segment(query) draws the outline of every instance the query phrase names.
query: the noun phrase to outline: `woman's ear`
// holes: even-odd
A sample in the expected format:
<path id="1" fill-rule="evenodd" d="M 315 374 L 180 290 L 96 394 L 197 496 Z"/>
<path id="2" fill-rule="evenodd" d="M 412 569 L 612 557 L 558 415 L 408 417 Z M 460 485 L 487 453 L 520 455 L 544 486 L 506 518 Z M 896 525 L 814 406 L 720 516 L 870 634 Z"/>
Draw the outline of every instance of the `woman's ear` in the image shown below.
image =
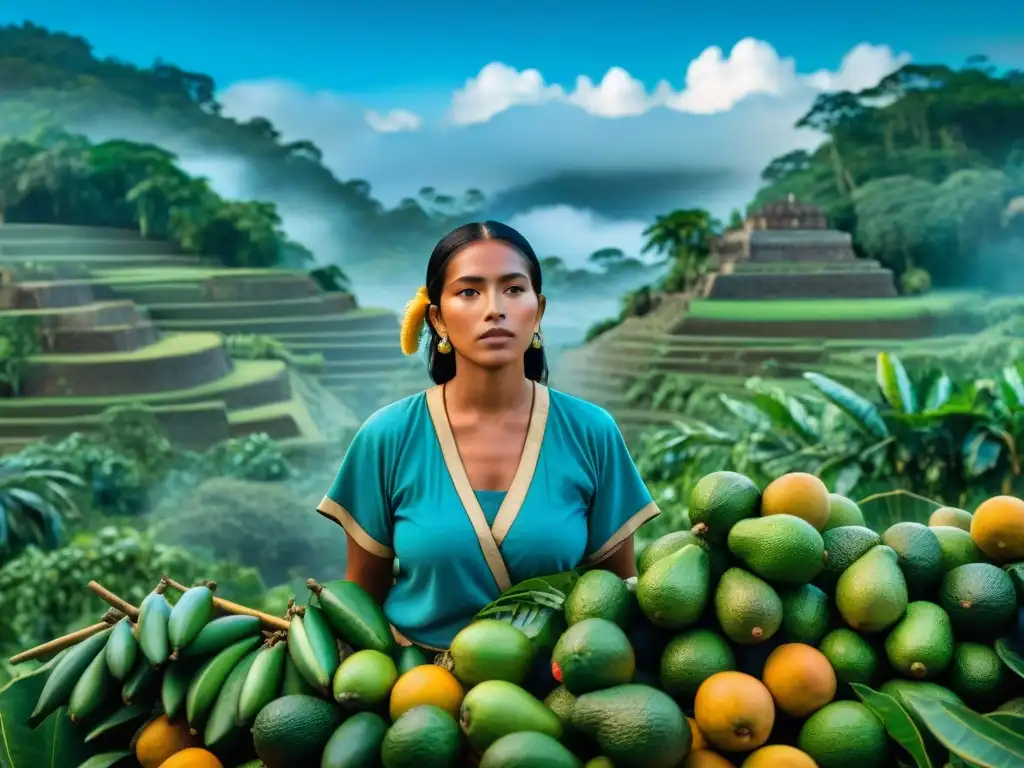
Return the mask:
<path id="1" fill-rule="evenodd" d="M 546 297 L 542 294 L 538 294 L 538 308 L 536 320 L 536 327 L 539 329 L 546 307 Z"/>
<path id="2" fill-rule="evenodd" d="M 439 336 L 444 336 L 445 334 L 443 322 L 440 315 L 440 311 L 438 305 L 431 304 L 428 309 L 428 318 L 431 325 Z"/>

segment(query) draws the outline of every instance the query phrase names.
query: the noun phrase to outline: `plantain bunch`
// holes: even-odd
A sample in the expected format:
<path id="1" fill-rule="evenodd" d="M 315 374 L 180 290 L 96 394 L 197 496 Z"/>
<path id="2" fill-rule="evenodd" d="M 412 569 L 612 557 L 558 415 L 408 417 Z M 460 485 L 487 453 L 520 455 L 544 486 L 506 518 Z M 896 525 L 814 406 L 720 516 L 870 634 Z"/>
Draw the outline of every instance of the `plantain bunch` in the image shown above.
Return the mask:
<path id="1" fill-rule="evenodd" d="M 261 710 L 279 697 L 297 694 L 316 696 L 351 706 L 354 702 L 339 673 L 342 661 L 357 650 L 372 650 L 391 655 L 395 645 L 387 620 L 369 595 L 352 582 L 339 581 L 321 585 L 310 578 L 308 585 L 312 595 L 305 607 L 290 601 L 286 615 L 288 630 L 264 631 L 259 616 L 238 614 L 216 616 L 215 583 L 208 582 L 186 589 L 172 606 L 165 595 L 167 585 L 163 580 L 141 603 L 136 623 L 126 617 L 64 651 L 53 666 L 28 722 L 33 728 L 58 709 L 66 707 L 73 722 L 86 722 L 90 728 L 87 742 L 130 723 L 143 725 L 161 714 L 171 722 L 186 721 L 190 732 L 210 751 L 236 754 L 249 738 L 249 730 Z"/>

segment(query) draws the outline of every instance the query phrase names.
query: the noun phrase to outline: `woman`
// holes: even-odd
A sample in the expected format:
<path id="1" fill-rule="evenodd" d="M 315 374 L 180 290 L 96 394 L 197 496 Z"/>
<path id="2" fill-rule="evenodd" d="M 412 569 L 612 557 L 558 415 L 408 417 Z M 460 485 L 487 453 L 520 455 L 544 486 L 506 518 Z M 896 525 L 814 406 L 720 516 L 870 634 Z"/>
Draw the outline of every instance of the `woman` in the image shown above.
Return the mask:
<path id="1" fill-rule="evenodd" d="M 347 578 L 361 585 L 382 604 L 399 642 L 441 652 L 480 609 L 521 580 L 597 565 L 627 578 L 635 574 L 633 533 L 659 512 L 629 455 L 616 424 L 604 409 L 546 387 L 547 369 L 540 331 L 545 305 L 539 261 L 530 244 L 513 228 L 491 221 L 464 225 L 440 240 L 429 259 L 425 284 L 407 307 L 401 331 L 404 354 L 416 353 L 424 324 L 429 335 L 429 373 L 436 386 L 378 410 L 361 427 L 349 447 L 334 482 L 317 511 L 342 525 L 348 536 Z M 393 561 L 397 554 L 400 567 L 393 580 Z"/>

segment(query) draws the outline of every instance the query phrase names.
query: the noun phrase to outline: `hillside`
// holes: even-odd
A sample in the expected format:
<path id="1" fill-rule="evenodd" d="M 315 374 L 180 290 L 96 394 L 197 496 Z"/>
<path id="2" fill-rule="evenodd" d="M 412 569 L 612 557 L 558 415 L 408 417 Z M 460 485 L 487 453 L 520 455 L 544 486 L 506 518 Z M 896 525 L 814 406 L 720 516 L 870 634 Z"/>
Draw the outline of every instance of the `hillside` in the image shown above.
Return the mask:
<path id="1" fill-rule="evenodd" d="M 326 292 L 301 270 L 226 269 L 204 264 L 162 241 L 145 240 L 133 231 L 94 227 L 6 224 L 0 228 L 0 266 L 6 279 L 0 290 L 0 335 L 4 342 L 4 382 L 0 386 L 0 441 L 8 448 L 45 436 L 61 436 L 94 422 L 108 407 L 133 403 L 150 405 L 174 441 L 189 447 L 204 447 L 230 437 L 263 432 L 278 440 L 318 442 L 337 429 L 355 428 L 369 411 L 386 402 L 422 388 L 426 377 L 421 367 L 401 355 L 397 344 L 398 319 L 388 311 L 358 308 L 350 293 Z"/>
<path id="2" fill-rule="evenodd" d="M 90 128 L 122 122 L 136 133 L 124 137 L 165 147 L 173 152 L 199 147 L 210 154 L 243 159 L 251 170 L 246 184 L 256 196 L 300 202 L 308 211 L 324 217 L 334 236 L 348 244 L 351 252 L 367 259 L 386 259 L 405 252 L 426 253 L 440 237 L 483 201 L 479 192 L 470 189 L 457 198 L 426 189 L 422 195 L 410 189 L 410 197 L 391 209 L 373 197 L 371 185 L 360 179 L 340 180 L 322 164 L 321 150 L 309 141 L 284 142 L 270 121 L 258 117 L 243 123 L 223 116 L 214 96 L 217 87 L 211 76 L 187 72 L 162 61 L 144 69 L 118 60 L 96 58 L 87 39 L 28 23 L 0 27 L 0 95 L 5 103 L 0 119 L 0 134 L 30 134 L 46 124 L 88 134 Z"/>

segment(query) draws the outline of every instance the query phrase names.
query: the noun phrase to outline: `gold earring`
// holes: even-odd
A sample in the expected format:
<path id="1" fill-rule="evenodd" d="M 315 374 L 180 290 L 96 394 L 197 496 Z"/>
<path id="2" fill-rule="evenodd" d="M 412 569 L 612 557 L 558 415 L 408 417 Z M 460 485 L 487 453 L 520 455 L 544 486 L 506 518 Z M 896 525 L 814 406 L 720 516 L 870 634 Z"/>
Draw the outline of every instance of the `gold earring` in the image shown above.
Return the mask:
<path id="1" fill-rule="evenodd" d="M 438 341 L 436 346 L 437 350 L 440 354 L 448 354 L 452 351 L 452 347 L 446 335 Z"/>
<path id="2" fill-rule="evenodd" d="M 532 341 L 531 342 L 531 346 L 535 349 L 540 349 L 542 346 L 542 340 L 539 332 L 534 332 Z"/>

